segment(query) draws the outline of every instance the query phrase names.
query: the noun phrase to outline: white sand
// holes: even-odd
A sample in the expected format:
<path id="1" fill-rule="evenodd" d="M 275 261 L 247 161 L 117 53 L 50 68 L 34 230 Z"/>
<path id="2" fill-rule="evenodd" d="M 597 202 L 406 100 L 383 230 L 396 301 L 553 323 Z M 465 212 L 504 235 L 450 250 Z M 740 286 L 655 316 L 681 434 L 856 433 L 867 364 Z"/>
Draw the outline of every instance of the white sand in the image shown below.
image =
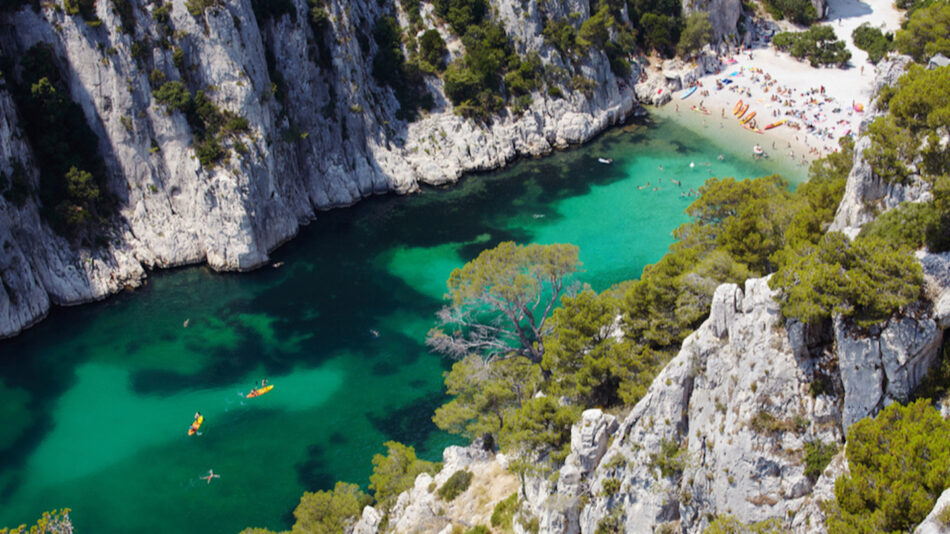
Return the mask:
<path id="1" fill-rule="evenodd" d="M 851 32 L 865 21 L 891 32 L 899 27 L 902 13 L 894 8 L 891 0 L 829 0 L 829 14 L 823 23 L 831 25 L 839 38 L 845 41 L 853 54 L 848 68 L 815 68 L 767 45 L 752 49 L 750 59 L 748 51 L 734 57 L 736 63 L 724 65 L 719 74 L 706 76 L 700 80 L 702 87 L 685 100 L 680 99 L 682 92 L 675 93 L 667 108 L 672 108 L 690 124 L 695 125 L 702 121 L 707 130 L 718 128 L 738 142 L 759 145 L 773 158 L 781 158 L 802 165 L 838 148 L 838 138 L 849 133 L 856 133 L 869 105 L 875 69 L 867 60 L 867 54 L 853 46 Z M 759 130 L 780 118 L 801 125 L 796 131 L 787 124 L 756 134 L 740 128 L 732 110 L 739 99 L 751 105 L 747 113 L 756 112 L 755 119 Z M 700 103 L 712 113 L 707 116 L 689 110 Z M 716 80 L 733 79 L 720 90 L 716 90 Z M 864 105 L 865 112 L 854 111 L 852 103 Z M 781 21 L 782 29 L 793 29 L 790 24 Z M 779 101 L 772 101 L 775 94 Z"/>

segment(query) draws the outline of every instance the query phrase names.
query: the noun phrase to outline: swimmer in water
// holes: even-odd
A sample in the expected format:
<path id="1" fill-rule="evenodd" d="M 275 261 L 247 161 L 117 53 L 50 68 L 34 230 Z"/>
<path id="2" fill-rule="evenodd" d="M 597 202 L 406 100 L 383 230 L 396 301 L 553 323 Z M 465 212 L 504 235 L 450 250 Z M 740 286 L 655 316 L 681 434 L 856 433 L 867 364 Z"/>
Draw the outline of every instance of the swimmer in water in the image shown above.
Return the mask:
<path id="1" fill-rule="evenodd" d="M 695 163 L 693 162 L 691 162 L 689 166 L 691 167 L 689 168 L 693 168 L 695 167 Z"/>
<path id="2" fill-rule="evenodd" d="M 202 479 L 206 480 L 209 485 L 211 481 L 211 480 L 215 478 L 220 478 L 220 475 L 216 474 L 214 474 L 212 469 L 209 469 L 209 474 L 205 476 L 199 477 Z"/>
<path id="3" fill-rule="evenodd" d="M 721 153 L 718 157 L 718 160 L 722 161 L 723 159 L 724 161 L 724 157 Z"/>

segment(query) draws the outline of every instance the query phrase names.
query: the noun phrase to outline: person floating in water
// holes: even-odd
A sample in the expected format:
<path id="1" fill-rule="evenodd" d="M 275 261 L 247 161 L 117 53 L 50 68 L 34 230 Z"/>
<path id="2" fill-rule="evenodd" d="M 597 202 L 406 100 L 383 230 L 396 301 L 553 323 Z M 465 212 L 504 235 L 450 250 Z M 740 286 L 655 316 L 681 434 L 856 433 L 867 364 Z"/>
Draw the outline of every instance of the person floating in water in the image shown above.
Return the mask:
<path id="1" fill-rule="evenodd" d="M 266 386 L 266 383 L 267 379 L 265 378 L 264 377 L 261 381 L 261 386 L 262 388 Z"/>
<path id="2" fill-rule="evenodd" d="M 201 417 L 200 411 L 199 413 L 197 410 L 194 416 L 194 419 L 197 420 Z"/>
<path id="3" fill-rule="evenodd" d="M 220 474 L 215 474 L 212 469 L 209 469 L 209 474 L 205 476 L 199 477 L 202 479 L 206 480 L 209 485 L 211 481 L 211 480 L 215 478 L 220 478 Z"/>
<path id="4" fill-rule="evenodd" d="M 375 338 L 378 338 L 380 335 L 379 331 L 375 329 L 370 329 L 369 331 L 371 335 Z"/>

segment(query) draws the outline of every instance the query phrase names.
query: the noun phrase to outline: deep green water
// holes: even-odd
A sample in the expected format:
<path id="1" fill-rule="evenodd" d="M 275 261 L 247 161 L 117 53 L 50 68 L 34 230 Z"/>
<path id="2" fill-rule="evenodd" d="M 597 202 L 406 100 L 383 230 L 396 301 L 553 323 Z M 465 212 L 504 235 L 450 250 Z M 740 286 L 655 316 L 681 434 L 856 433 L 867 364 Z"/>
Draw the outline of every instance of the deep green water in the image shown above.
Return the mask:
<path id="1" fill-rule="evenodd" d="M 70 507 L 79 532 L 103 534 L 237 532 L 245 526 L 288 527 L 301 492 L 329 488 L 339 479 L 367 485 L 373 456 L 389 438 L 413 445 L 423 458 L 438 459 L 444 446 L 458 441 L 436 430 L 429 417 L 444 400 L 441 379 L 447 363 L 426 351 L 423 343 L 451 270 L 500 241 L 577 243 L 585 269 L 580 278 L 598 290 L 639 275 L 644 265 L 658 260 L 666 250 L 689 202 L 679 193 L 700 186 L 709 176 L 760 176 L 778 170 L 731 151 L 728 139 L 704 140 L 672 123 L 616 129 L 582 148 L 538 160 L 519 162 L 505 171 L 469 177 L 455 187 L 404 197 L 377 197 L 347 209 L 325 213 L 273 257 L 284 265 L 242 274 L 220 274 L 198 267 L 152 274 L 145 288 L 92 305 L 56 311 L 38 326 L 0 347 L 0 526 L 30 522 L 47 508 Z M 264 376 L 277 387 L 266 396 L 246 400 L 243 395 Z M 200 436 L 188 437 L 185 433 L 197 409 L 206 417 Z M 211 468 L 222 476 L 209 485 L 198 478 Z M 597 164 L 598 156 L 614 157 L 614 165 Z"/>

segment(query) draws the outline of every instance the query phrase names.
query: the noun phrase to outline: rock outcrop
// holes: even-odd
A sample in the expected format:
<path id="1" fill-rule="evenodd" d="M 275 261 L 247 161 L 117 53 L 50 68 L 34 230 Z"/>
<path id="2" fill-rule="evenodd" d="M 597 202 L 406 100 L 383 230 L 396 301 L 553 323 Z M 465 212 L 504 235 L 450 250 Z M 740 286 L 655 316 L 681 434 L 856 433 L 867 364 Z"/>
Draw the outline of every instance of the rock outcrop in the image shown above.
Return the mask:
<path id="1" fill-rule="evenodd" d="M 895 207 L 902 202 L 922 202 L 931 200 L 930 185 L 915 176 L 906 184 L 890 183 L 873 172 L 863 153 L 871 144 L 870 138 L 862 135 L 855 143 L 854 151 L 855 155 L 854 164 L 848 178 L 845 191 L 830 230 L 843 232 L 853 238 L 859 232 L 861 227 L 879 214 Z M 876 96 L 882 87 L 894 85 L 912 60 L 909 56 L 897 56 L 880 62 L 876 69 L 873 92 Z M 872 102 L 868 107 L 869 111 L 861 125 L 862 133 L 878 117 L 882 115 Z"/>
<path id="2" fill-rule="evenodd" d="M 833 497 L 833 482 L 847 467 L 842 452 L 816 481 L 805 474 L 804 449 L 807 443 L 843 444 L 850 425 L 893 401 L 907 399 L 935 358 L 943 339 L 939 321 L 926 306 L 890 321 L 873 332 L 862 332 L 840 320 L 825 331 L 783 319 L 766 278 L 748 280 L 743 288 L 729 283 L 716 289 L 709 318 L 684 341 L 681 351 L 656 378 L 647 393 L 611 436 L 601 434 L 612 425 L 601 414 L 588 411 L 571 435 L 590 437 L 572 441 L 571 459 L 562 467 L 556 488 L 538 480 L 526 484 L 527 509 L 538 517 L 544 533 L 591 533 L 609 527 L 632 533 L 650 533 L 661 527 L 678 532 L 701 532 L 714 516 L 731 515 L 746 523 L 778 518 L 787 529 L 800 533 L 823 532 L 820 501 Z M 950 285 L 935 286 L 939 296 L 950 294 Z M 593 470 L 579 459 L 600 459 Z M 602 454 L 599 443 L 611 443 Z"/>
<path id="3" fill-rule="evenodd" d="M 413 488 L 400 494 L 389 514 L 386 532 L 451 532 L 453 525 L 472 527 L 477 524 L 488 525 L 496 503 L 516 492 L 518 485 L 517 478 L 506 471 L 500 458 L 485 450 L 479 441 L 468 447 L 450 446 L 443 451 L 443 468 L 434 477 L 426 473 L 421 474 L 416 478 Z M 438 491 L 452 475 L 461 470 L 469 471 L 473 475 L 468 489 L 447 502 L 439 496 Z M 368 534 L 378 532 L 382 519 L 382 513 L 370 506 L 366 506 L 359 520 L 348 530 L 353 534 Z"/>
<path id="4" fill-rule="evenodd" d="M 950 525 L 947 521 L 947 507 L 950 506 L 950 489 L 946 489 L 940 496 L 931 512 L 919 526 L 915 529 L 914 534 L 945 534 L 950 533 Z"/>

